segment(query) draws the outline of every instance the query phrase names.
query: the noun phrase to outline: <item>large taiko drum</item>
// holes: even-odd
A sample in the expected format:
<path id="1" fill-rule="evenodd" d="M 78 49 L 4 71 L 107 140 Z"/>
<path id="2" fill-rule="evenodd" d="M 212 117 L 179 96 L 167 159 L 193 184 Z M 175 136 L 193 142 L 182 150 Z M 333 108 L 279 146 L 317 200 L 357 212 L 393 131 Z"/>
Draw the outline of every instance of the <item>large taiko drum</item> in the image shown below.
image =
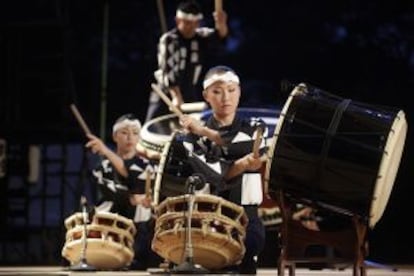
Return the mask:
<path id="1" fill-rule="evenodd" d="M 220 269 L 224 267 L 236 264 L 243 258 L 245 251 L 244 241 L 248 219 L 242 207 L 216 196 L 207 194 L 189 195 L 188 194 L 175 197 L 169 197 L 162 201 L 156 208 L 156 221 L 155 232 L 152 244 L 152 249 L 161 256 L 167 260 L 177 264 L 182 263 L 185 255 L 187 231 L 191 231 L 190 233 L 194 262 L 209 270 Z M 191 228 L 187 229 L 187 216 L 186 218 L 190 196 L 194 196 L 194 202 L 191 214 Z"/>
<path id="2" fill-rule="evenodd" d="M 299 84 L 293 89 L 280 114 L 278 123 L 275 129 L 273 144 L 270 150 L 270 160 L 266 168 L 266 176 L 269 180 L 269 189 L 282 192 L 297 200 L 348 215 L 357 215 L 365 219 L 371 228 L 375 226 L 385 210 L 396 177 L 404 146 L 407 129 L 407 124 L 404 112 L 393 108 L 366 104 L 344 99 L 311 86 L 304 84 Z"/>
<path id="3" fill-rule="evenodd" d="M 107 270 L 127 268 L 131 263 L 134 256 L 133 244 L 136 233 L 136 229 L 132 220 L 115 213 L 105 212 L 95 213 L 90 223 L 86 223 L 86 232 L 84 224 L 83 213 L 79 212 L 67 218 L 64 223 L 67 230 L 65 243 L 61 253 L 63 257 L 67 259 L 72 265 L 79 263 L 83 253 L 88 263 L 98 269 Z M 87 251 L 83 252 L 85 242 Z"/>

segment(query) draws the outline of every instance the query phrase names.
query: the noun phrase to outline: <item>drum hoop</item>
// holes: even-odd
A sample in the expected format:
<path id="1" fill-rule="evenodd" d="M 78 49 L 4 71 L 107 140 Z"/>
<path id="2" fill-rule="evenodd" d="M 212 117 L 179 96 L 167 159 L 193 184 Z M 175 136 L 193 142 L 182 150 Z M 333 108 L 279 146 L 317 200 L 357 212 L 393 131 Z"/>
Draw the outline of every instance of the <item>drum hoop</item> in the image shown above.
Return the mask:
<path id="1" fill-rule="evenodd" d="M 168 156 L 169 151 L 172 141 L 175 137 L 178 132 L 179 131 L 173 131 L 172 135 L 171 133 L 168 140 L 164 146 L 162 152 L 155 181 L 154 188 L 154 194 L 153 207 L 154 207 L 158 206 L 159 202 L 159 196 L 164 167 Z"/>
<path id="2" fill-rule="evenodd" d="M 303 93 L 303 92 L 304 91 L 300 89 L 306 88 L 306 84 L 298 84 L 300 85 L 296 86 L 290 94 L 281 111 L 278 119 L 278 123 L 276 125 L 273 136 L 271 139 L 272 144 L 270 146 L 268 152 L 269 152 L 268 156 L 268 160 L 267 160 L 265 169 L 264 186 L 264 194 L 268 194 L 269 192 L 269 186 L 271 166 L 272 166 L 274 153 L 278 139 L 279 134 L 285 119 L 288 110 L 294 97 L 298 94 Z"/>
<path id="3" fill-rule="evenodd" d="M 376 182 L 371 206 L 369 224 L 372 229 L 383 214 L 391 193 L 400 163 L 406 137 L 407 129 L 407 122 L 405 118 L 405 114 L 401 109 L 396 116 L 393 122 L 384 147 L 384 152 L 381 160 Z"/>
<path id="4" fill-rule="evenodd" d="M 162 151 L 165 141 L 167 141 L 172 134 L 167 135 L 163 134 L 156 134 L 156 135 L 150 132 L 148 128 L 152 125 L 160 121 L 162 121 L 168 119 L 175 118 L 178 116 L 175 114 L 167 114 L 150 120 L 144 124 L 140 132 L 141 139 L 140 139 L 139 143 L 146 148 L 160 152 L 162 152 Z"/>

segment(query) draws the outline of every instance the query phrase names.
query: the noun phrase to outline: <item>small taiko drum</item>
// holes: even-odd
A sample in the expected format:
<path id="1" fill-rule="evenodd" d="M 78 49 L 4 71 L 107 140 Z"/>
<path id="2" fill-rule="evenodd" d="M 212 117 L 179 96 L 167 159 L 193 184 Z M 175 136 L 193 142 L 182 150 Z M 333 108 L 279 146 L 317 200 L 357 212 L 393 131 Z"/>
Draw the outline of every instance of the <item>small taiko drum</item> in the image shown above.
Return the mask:
<path id="1" fill-rule="evenodd" d="M 90 223 L 84 224 L 83 213 L 79 212 L 67 218 L 64 223 L 67 230 L 65 243 L 61 253 L 63 257 L 67 259 L 72 264 L 77 264 L 83 256 L 89 265 L 93 265 L 96 269 L 109 270 L 125 268 L 130 265 L 134 256 L 133 246 L 136 229 L 133 221 L 118 214 L 107 212 L 103 212 L 95 213 Z"/>
<path id="2" fill-rule="evenodd" d="M 175 197 L 168 197 L 156 207 L 155 212 L 157 217 L 154 237 L 152 243 L 152 250 L 167 260 L 176 264 L 180 264 L 185 256 L 187 231 L 190 231 L 191 242 L 194 262 L 210 270 L 219 269 L 239 263 L 244 255 L 245 251 L 244 241 L 248 219 L 242 207 L 216 196 L 208 194 L 199 194 L 193 195 L 188 194 Z M 193 199 L 190 227 L 187 229 L 189 199 L 192 195 Z"/>

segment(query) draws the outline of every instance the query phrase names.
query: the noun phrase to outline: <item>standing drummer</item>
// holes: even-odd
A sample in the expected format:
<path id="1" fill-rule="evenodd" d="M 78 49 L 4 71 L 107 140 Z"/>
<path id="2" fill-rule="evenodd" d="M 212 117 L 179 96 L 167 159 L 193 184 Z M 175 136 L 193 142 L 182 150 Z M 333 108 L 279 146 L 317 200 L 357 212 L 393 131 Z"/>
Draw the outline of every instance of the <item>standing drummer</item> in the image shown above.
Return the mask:
<path id="1" fill-rule="evenodd" d="M 222 180 L 219 184 L 212 182 L 212 192 L 232 202 L 243 206 L 249 220 L 246 232 L 245 246 L 246 252 L 240 264 L 235 267 L 237 273 L 244 274 L 256 274 L 257 268 L 257 259 L 264 247 L 265 237 L 265 229 L 263 223 L 258 214 L 258 208 L 262 201 L 263 193 L 262 179 L 260 171 L 266 160 L 267 144 L 266 146 L 267 128 L 264 122 L 259 118 L 242 118 L 236 114 L 241 94 L 239 78 L 233 69 L 222 65 L 211 68 L 206 74 L 203 83 L 203 97 L 212 109 L 212 116 L 206 120 L 205 125 L 188 115 L 183 115 L 180 121 L 184 128 L 191 132 L 188 136 L 188 141 L 191 141 L 196 155 L 201 149 L 205 154 L 207 163 L 212 164 L 217 160 L 222 164 L 227 164 L 227 168 L 222 171 Z M 207 183 L 209 177 L 206 172 Z M 262 132 L 262 136 L 257 134 Z"/>
<path id="2" fill-rule="evenodd" d="M 89 141 L 85 144 L 92 152 L 100 155 L 103 157 L 96 168 L 92 170 L 92 176 L 93 180 L 98 186 L 101 196 L 99 204 L 96 208 L 96 212 L 110 212 L 118 214 L 133 220 L 137 229 L 137 234 L 134 245 L 135 255 L 130 268 L 140 270 L 159 263 L 159 257 L 151 250 L 151 243 L 153 232 L 151 204 L 151 198 L 146 190 L 146 183 L 152 179 L 157 166 L 145 156 L 140 155 L 137 150 L 136 146 L 138 142 L 141 125 L 140 121 L 132 114 L 125 114 L 118 118 L 113 126 L 113 132 L 112 137 L 116 146 L 114 150 L 109 147 L 99 138 L 92 134 L 87 134 Z"/>
<path id="3" fill-rule="evenodd" d="M 200 81 L 200 77 L 205 73 L 204 68 L 209 58 L 217 51 L 228 35 L 227 14 L 221 7 L 217 7 L 213 14 L 216 28 L 200 27 L 201 20 L 204 18 L 200 7 L 196 1 L 187 0 L 181 2 L 177 7 L 175 18 L 175 27 L 161 36 L 158 43 L 158 68 L 154 73 L 155 79 L 164 92 L 169 94 L 175 106 L 179 108 L 185 102 L 189 103 L 202 100 L 199 94 L 201 88 Z M 150 95 L 149 104 L 145 121 L 149 120 L 156 117 L 170 113 L 169 108 L 161 100 L 157 93 L 152 91 Z"/>

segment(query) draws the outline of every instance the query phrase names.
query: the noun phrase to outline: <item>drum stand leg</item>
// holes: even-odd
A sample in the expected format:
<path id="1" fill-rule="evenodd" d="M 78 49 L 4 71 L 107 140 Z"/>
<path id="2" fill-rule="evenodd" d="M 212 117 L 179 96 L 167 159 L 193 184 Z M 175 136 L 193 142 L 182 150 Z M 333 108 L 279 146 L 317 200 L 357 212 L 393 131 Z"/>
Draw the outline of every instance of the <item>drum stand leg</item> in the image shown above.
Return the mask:
<path id="1" fill-rule="evenodd" d="M 171 270 L 172 273 L 185 274 L 204 274 L 208 273 L 208 270 L 198 264 L 194 264 L 193 255 L 193 248 L 191 234 L 191 226 L 192 212 L 195 199 L 193 193 L 189 193 L 191 194 L 187 194 L 188 198 L 187 224 L 186 229 L 186 241 L 183 262 Z"/>
<path id="2" fill-rule="evenodd" d="M 367 245 L 366 236 L 367 226 L 362 222 L 358 216 L 352 216 L 352 225 L 342 230 L 334 232 L 327 232 L 311 230 L 304 227 L 301 222 L 293 219 L 293 207 L 294 203 L 289 201 L 281 192 L 279 198 L 280 207 L 282 214 L 282 223 L 280 231 L 281 245 L 281 250 L 278 262 L 278 276 L 284 276 L 286 267 L 289 272 L 289 276 L 295 276 L 296 263 L 321 263 L 329 266 L 335 264 L 340 265 L 352 263 L 353 267 L 353 276 L 366 276 L 366 268 L 364 258 L 367 254 Z M 321 245 L 334 249 L 340 254 L 339 257 L 333 256 L 325 256 L 319 257 L 313 256 L 309 256 L 306 251 L 311 245 Z"/>
<path id="3" fill-rule="evenodd" d="M 89 215 L 87 211 L 87 207 L 86 198 L 82 196 L 81 201 L 83 217 L 83 224 L 82 245 L 82 250 L 81 250 L 79 263 L 75 264 L 70 267 L 70 270 L 77 271 L 96 271 L 96 268 L 93 266 L 88 264 L 86 259 L 87 239 L 87 224 L 89 219 Z"/>

